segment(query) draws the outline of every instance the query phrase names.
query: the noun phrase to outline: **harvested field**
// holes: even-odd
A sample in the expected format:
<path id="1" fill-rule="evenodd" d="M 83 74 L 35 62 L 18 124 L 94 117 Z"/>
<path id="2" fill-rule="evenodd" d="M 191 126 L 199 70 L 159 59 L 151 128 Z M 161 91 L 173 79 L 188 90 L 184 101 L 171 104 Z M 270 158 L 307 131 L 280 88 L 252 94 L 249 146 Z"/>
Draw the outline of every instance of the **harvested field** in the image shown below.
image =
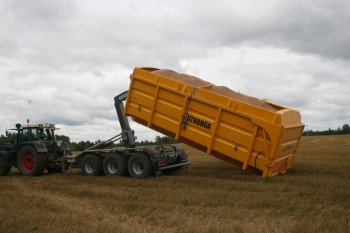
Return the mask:
<path id="1" fill-rule="evenodd" d="M 142 180 L 137 180 L 125 177 L 112 178 L 108 177 L 83 177 L 78 169 L 73 169 L 66 173 L 36 177 L 22 177 L 14 170 L 9 177 L 0 177 L 0 232 L 299 232 L 350 232 L 350 136 L 323 136 L 321 137 L 303 137 L 294 166 L 286 175 L 264 179 L 258 175 L 246 172 L 189 147 L 186 147 L 192 163 L 188 170 L 183 170 L 174 174 Z"/>

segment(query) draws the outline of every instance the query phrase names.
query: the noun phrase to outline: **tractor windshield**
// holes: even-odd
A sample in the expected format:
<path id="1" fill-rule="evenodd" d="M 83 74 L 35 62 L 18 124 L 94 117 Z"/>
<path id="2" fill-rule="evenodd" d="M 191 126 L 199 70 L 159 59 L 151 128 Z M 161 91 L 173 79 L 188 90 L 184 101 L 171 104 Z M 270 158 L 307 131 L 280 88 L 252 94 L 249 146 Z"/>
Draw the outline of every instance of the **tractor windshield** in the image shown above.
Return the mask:
<path id="1" fill-rule="evenodd" d="M 30 128 L 23 128 L 21 134 L 21 140 L 24 142 L 41 140 L 50 141 L 55 141 L 55 137 L 54 130 L 53 128 L 32 127 Z"/>

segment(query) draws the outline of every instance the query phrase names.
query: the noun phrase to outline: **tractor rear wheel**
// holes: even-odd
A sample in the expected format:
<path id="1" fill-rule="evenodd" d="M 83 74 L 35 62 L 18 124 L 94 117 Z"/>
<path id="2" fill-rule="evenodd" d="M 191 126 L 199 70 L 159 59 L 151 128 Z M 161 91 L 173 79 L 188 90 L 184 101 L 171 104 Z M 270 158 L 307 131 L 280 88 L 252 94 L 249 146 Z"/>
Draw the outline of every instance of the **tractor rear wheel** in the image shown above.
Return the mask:
<path id="1" fill-rule="evenodd" d="M 4 176 L 8 175 L 9 171 L 10 173 L 11 167 L 12 166 L 8 166 L 6 159 L 3 155 L 0 154 L 0 176 Z"/>
<path id="2" fill-rule="evenodd" d="M 88 154 L 83 158 L 81 166 L 82 173 L 87 176 L 93 176 L 102 175 L 103 173 L 103 164 L 102 159 L 100 156 L 93 154 Z"/>
<path id="3" fill-rule="evenodd" d="M 129 175 L 133 178 L 146 178 L 152 175 L 152 167 L 151 162 L 148 156 L 140 153 L 141 154 L 135 154 L 131 156 L 128 162 L 128 169 Z"/>
<path id="4" fill-rule="evenodd" d="M 113 153 L 106 156 L 103 162 L 103 166 L 104 172 L 106 176 L 121 176 L 126 175 L 127 171 L 128 160 L 126 155 L 122 155 Z"/>
<path id="5" fill-rule="evenodd" d="M 22 175 L 40 176 L 43 173 L 45 166 L 44 167 L 45 162 L 41 154 L 37 152 L 30 146 L 26 146 L 22 147 L 17 156 L 17 165 L 18 169 Z"/>

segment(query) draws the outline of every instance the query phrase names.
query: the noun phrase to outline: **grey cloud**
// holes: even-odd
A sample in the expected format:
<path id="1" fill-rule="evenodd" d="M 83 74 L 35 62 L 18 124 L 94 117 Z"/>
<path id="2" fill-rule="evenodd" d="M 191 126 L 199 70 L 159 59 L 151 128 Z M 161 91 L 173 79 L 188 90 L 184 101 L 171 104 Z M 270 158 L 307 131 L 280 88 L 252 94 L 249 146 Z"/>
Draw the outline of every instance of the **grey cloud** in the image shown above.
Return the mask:
<path id="1" fill-rule="evenodd" d="M 32 63 L 52 66 L 54 70 L 63 69 L 72 64 L 86 70 L 91 68 L 92 64 L 96 66 L 119 63 L 131 68 L 134 64 L 167 66 L 181 68 L 178 63 L 178 59 L 207 56 L 209 48 L 219 48 L 223 46 L 238 46 L 242 44 L 288 48 L 297 52 L 314 54 L 326 57 L 345 59 L 350 58 L 350 35 L 345 26 L 350 20 L 350 4 L 346 1 L 327 1 L 309 2 L 292 1 L 282 2 L 268 1 L 256 6 L 257 2 L 248 4 L 243 2 L 239 4 L 231 1 L 206 2 L 200 1 L 180 1 L 176 4 L 169 1 L 155 5 L 145 6 L 139 1 L 118 2 L 114 4 L 113 11 L 96 11 L 84 12 L 79 6 L 84 2 L 68 1 L 42 1 L 37 0 L 33 2 L 13 1 L 3 4 L 4 24 L 12 28 L 0 41 L 0 46 L 8 50 L 7 54 L 16 54 Z M 141 6 L 131 8 L 137 4 Z"/>
<path id="2" fill-rule="evenodd" d="M 102 128 L 114 129 L 118 128 L 112 97 L 128 88 L 130 72 L 134 66 L 149 66 L 169 68 L 184 72 L 190 71 L 181 61 L 194 61 L 193 69 L 203 74 L 203 67 L 218 73 L 212 76 L 204 75 L 200 77 L 227 84 L 234 89 L 237 85 L 255 96 L 293 107 L 298 107 L 305 111 L 306 121 L 316 120 L 328 125 L 336 117 L 335 125 L 349 119 L 350 110 L 340 107 L 347 104 L 349 81 L 350 36 L 346 24 L 350 22 L 349 3 L 345 1 L 287 1 L 218 1 L 130 1 L 55 1 L 35 0 L 31 1 L 5 0 L 0 2 L 0 78 L 2 82 L 0 89 L 0 118 L 3 124 L 9 125 L 30 117 L 40 121 L 49 121 L 62 124 L 65 132 L 71 132 L 77 138 L 81 139 L 85 136 L 79 135 L 89 124 L 96 135 L 103 135 Z M 283 62 L 270 64 L 242 64 L 227 61 L 223 64 L 213 58 L 225 48 L 239 48 L 243 46 L 261 48 L 268 47 L 286 49 L 290 55 L 299 54 L 305 58 L 300 62 Z M 338 114 L 332 117 L 328 114 L 317 115 L 326 110 L 326 105 Z M 142 135 L 154 135 L 136 124 Z M 204 66 L 198 65 L 201 59 L 208 62 Z M 273 85 L 279 86 L 277 90 L 271 91 Z"/>
<path id="3" fill-rule="evenodd" d="M 235 6 L 228 1 L 224 1 L 226 4 L 213 3 L 199 4 L 193 10 L 197 27 L 205 25 L 206 30 L 203 33 L 203 38 L 208 38 L 220 46 L 227 45 L 236 45 L 241 43 L 265 46 L 269 46 L 287 48 L 302 53 L 311 54 L 340 59 L 350 59 L 350 34 L 345 25 L 350 21 L 350 1 L 297 1 L 275 2 L 273 7 L 263 7 L 255 9 L 257 16 L 254 13 L 245 15 L 238 14 L 240 6 Z M 264 2 L 263 4 L 269 5 L 268 2 Z M 255 3 L 251 3 L 253 9 Z"/>

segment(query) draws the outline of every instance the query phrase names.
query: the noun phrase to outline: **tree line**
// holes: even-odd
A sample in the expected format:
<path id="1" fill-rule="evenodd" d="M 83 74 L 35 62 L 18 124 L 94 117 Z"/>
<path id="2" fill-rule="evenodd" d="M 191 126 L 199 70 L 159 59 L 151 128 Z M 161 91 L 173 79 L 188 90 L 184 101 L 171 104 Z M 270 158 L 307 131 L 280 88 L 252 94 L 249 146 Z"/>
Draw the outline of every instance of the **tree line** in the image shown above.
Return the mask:
<path id="1" fill-rule="evenodd" d="M 336 128 L 338 129 L 330 129 L 330 128 L 326 130 L 319 131 L 315 131 L 310 129 L 309 130 L 305 130 L 303 133 L 304 136 L 309 136 L 326 135 L 339 135 L 350 134 L 350 126 L 347 124 L 345 124 L 341 127 Z"/>

